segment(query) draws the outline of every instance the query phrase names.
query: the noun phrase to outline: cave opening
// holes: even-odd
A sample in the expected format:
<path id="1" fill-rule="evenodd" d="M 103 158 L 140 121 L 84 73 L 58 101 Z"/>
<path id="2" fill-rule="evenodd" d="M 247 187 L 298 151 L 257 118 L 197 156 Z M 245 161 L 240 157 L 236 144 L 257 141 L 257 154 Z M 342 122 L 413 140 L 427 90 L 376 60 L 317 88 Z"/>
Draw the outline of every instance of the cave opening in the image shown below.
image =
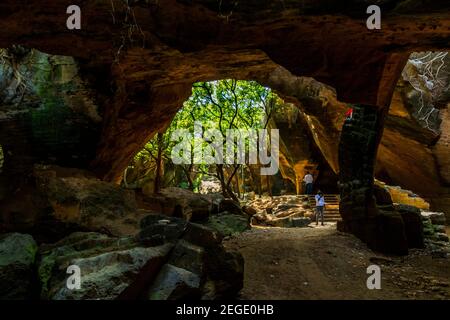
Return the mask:
<path id="1" fill-rule="evenodd" d="M 314 192 L 321 190 L 326 193 L 337 195 L 337 175 L 331 168 L 314 139 L 315 131 L 310 117 L 297 105 L 284 101 L 275 91 L 254 81 L 227 79 L 207 82 L 198 82 L 193 85 L 192 93 L 177 113 L 135 156 L 125 170 L 121 183 L 122 187 L 135 190 L 146 196 L 153 196 L 166 188 L 179 188 L 202 194 L 218 194 L 244 204 L 259 198 L 290 196 L 293 200 L 296 195 L 305 195 L 306 188 L 303 179 L 307 173 L 313 174 L 315 186 Z M 261 174 L 267 162 L 261 163 L 261 143 L 261 133 L 265 129 L 269 139 L 273 138 L 269 132 L 277 131 L 277 159 L 271 159 L 270 166 L 276 160 L 277 169 L 269 174 Z M 179 137 L 188 145 L 185 162 L 177 164 L 175 152 L 179 152 Z M 305 210 L 300 207 L 288 213 L 281 213 L 284 218 L 304 217 Z M 310 207 L 315 207 L 307 197 L 298 197 L 300 203 L 306 203 Z M 213 159 L 202 158 L 206 151 Z M 233 161 L 229 161 L 227 152 L 232 152 Z M 195 152 L 199 146 L 200 158 Z M 270 158 L 272 150 L 267 150 L 267 154 Z M 184 141 L 187 136 L 192 140 Z M 313 215 L 309 209 L 309 217 Z M 266 146 L 270 149 L 270 143 Z"/>
<path id="2" fill-rule="evenodd" d="M 383 1 L 382 30 L 367 30 L 362 5 L 354 7 L 334 1 L 282 1 L 272 4 L 268 1 L 97 1 L 81 4 L 83 31 L 66 30 L 63 4 L 29 0 L 26 7 L 13 0 L 1 1 L 0 47 L 9 48 L 0 50 L 0 144 L 6 158 L 0 176 L 0 260 L 9 262 L 1 268 L 0 298 L 30 298 L 30 293 L 38 293 L 40 299 L 184 299 L 323 298 L 328 299 L 449 298 L 448 274 L 449 240 L 445 233 L 449 204 L 448 106 L 427 103 L 437 85 L 445 92 L 444 78 L 448 56 L 443 52 L 420 52 L 408 57 L 412 50 L 441 50 L 448 47 L 449 4 L 439 1 L 431 6 L 425 1 Z M 174 164 L 165 145 L 171 142 L 164 134 L 184 128 L 190 116 L 180 116 L 183 102 L 189 101 L 193 84 L 227 78 L 226 86 L 234 87 L 233 79 L 253 80 L 278 96 L 280 109 L 266 125 L 279 132 L 279 170 L 275 175 L 263 176 L 258 161 L 254 166 L 208 163 Z M 316 188 L 334 196 L 326 199 L 338 221 L 321 227 L 310 226 L 316 204 L 313 197 L 304 195 L 303 179 L 306 171 L 315 173 Z M 383 290 L 368 290 L 366 269 L 374 264 L 383 267 Z M 79 264 L 83 278 L 81 290 L 68 290 L 66 281 L 71 264 Z M 406 62 L 414 76 L 396 83 Z M 234 99 L 234 94 L 213 94 L 214 101 Z M 197 135 L 192 127 L 183 134 L 198 140 L 207 130 Z M 265 127 L 258 122 L 245 128 L 257 132 Z M 49 54 L 19 46 L 15 42 L 45 50 Z M 271 144 L 264 169 L 271 167 Z M 429 209 L 421 209 L 420 198 L 429 203 Z M 209 111 L 218 111 L 210 100 Z M 198 97 L 199 105 L 209 99 Z M 234 112 L 223 113 L 232 120 Z M 249 122 L 248 113 L 241 116 Z"/>
<path id="3" fill-rule="evenodd" d="M 395 203 L 417 206 L 423 210 L 438 211 L 448 214 L 449 210 L 450 181 L 448 175 L 449 170 L 448 163 L 449 108 L 450 86 L 450 55 L 448 51 L 428 51 L 411 53 L 397 83 L 385 123 L 383 135 L 380 143 L 375 170 L 376 183 L 387 187 Z"/>

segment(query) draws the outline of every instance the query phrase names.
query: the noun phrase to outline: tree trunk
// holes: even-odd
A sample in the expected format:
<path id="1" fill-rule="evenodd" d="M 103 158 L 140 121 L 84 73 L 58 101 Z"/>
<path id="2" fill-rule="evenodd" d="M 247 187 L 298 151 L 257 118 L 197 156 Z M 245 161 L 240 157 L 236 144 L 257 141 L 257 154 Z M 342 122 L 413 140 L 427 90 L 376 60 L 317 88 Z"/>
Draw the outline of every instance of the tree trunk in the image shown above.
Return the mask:
<path id="1" fill-rule="evenodd" d="M 241 198 L 241 195 L 239 183 L 239 175 L 237 174 L 235 174 L 235 184 L 238 198 Z"/>
<path id="2" fill-rule="evenodd" d="M 272 197 L 271 183 L 270 178 L 272 176 L 267 175 L 266 177 L 266 181 L 267 189 L 269 196 Z"/>
<path id="3" fill-rule="evenodd" d="M 162 154 L 163 134 L 158 132 L 157 137 L 157 143 L 158 147 L 156 165 L 156 171 L 154 185 L 154 193 L 156 194 L 160 193 L 161 189 L 162 173 L 162 164 L 163 166 L 162 159 Z"/>
<path id="4" fill-rule="evenodd" d="M 216 170 L 218 178 L 221 184 L 222 193 L 225 198 L 231 198 L 236 201 L 238 201 L 238 199 L 230 187 L 230 183 L 228 183 L 224 180 L 226 179 L 225 177 L 223 165 L 220 164 L 216 166 Z"/>

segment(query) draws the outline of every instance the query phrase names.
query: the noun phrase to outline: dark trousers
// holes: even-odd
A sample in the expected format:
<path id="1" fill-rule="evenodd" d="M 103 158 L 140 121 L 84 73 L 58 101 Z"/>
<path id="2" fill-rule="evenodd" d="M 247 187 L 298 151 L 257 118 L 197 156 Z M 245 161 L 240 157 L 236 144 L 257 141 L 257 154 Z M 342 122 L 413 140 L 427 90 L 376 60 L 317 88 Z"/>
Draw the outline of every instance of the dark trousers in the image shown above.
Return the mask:
<path id="1" fill-rule="evenodd" d="M 317 206 L 316 209 L 316 225 L 317 225 L 319 221 L 319 217 L 321 219 L 321 223 L 323 226 L 324 222 L 324 206 Z"/>
<path id="2" fill-rule="evenodd" d="M 306 186 L 306 194 L 311 195 L 309 194 L 313 194 L 313 183 L 307 183 Z"/>

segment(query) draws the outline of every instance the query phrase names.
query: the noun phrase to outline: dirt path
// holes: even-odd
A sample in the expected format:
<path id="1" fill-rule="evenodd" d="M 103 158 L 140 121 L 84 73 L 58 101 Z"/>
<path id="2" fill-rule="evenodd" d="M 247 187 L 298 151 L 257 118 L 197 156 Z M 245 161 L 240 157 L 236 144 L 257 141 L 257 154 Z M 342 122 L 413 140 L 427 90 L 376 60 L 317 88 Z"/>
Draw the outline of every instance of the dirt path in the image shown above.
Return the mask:
<path id="1" fill-rule="evenodd" d="M 241 299 L 450 299 L 450 258 L 434 258 L 428 253 L 422 250 L 412 250 L 408 257 L 389 257 L 372 252 L 361 242 L 353 236 L 337 232 L 334 224 L 323 227 L 313 228 L 256 228 L 228 240 L 224 244 L 231 250 L 241 251 L 245 260 L 245 270 L 244 287 L 241 293 Z M 374 263 L 380 266 L 382 274 L 382 290 L 368 290 L 366 284 L 367 277 L 366 268 Z"/>

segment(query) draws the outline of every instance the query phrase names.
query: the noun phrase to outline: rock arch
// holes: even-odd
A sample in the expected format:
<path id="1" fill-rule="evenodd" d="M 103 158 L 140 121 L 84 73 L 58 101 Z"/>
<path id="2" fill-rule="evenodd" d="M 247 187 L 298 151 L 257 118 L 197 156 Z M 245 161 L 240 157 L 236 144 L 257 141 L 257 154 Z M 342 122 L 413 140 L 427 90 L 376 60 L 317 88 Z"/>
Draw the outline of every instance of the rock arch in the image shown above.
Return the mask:
<path id="1" fill-rule="evenodd" d="M 335 88 L 340 101 L 359 104 L 356 114 L 368 121 L 370 134 L 364 135 L 362 126 L 345 126 L 340 147 L 340 173 L 344 199 L 355 196 L 355 187 L 346 188 L 357 179 L 365 191 L 358 193 L 358 201 L 342 205 L 342 213 L 345 221 L 352 221 L 359 214 L 367 218 L 376 215 L 372 202 L 373 165 L 389 104 L 398 78 L 408 56 L 412 51 L 450 48 L 450 13 L 448 0 L 437 1 L 426 5 L 419 1 L 391 1 L 383 9 L 382 30 L 367 30 L 365 23 L 365 1 L 354 0 L 346 6 L 342 6 L 342 1 L 290 1 L 276 2 L 246 1 L 226 10 L 213 0 L 177 1 L 136 1 L 130 8 L 120 0 L 113 0 L 114 11 L 109 0 L 81 2 L 83 20 L 82 31 L 68 32 L 65 23 L 66 1 L 28 1 L 4 0 L 0 5 L 0 47 L 5 48 L 15 45 L 33 47 L 51 54 L 67 55 L 76 58 L 90 82 L 101 110 L 102 122 L 100 135 L 90 142 L 97 148 L 90 162 L 90 168 L 105 180 L 116 181 L 132 156 L 146 141 L 169 121 L 188 96 L 193 82 L 229 78 L 255 80 L 276 90 L 282 97 L 295 103 L 311 96 L 318 89 L 314 80 L 301 77 L 311 77 Z M 344 140 L 353 136 L 359 136 L 357 147 L 365 153 L 357 164 L 350 158 L 351 150 Z M 367 233 L 361 224 L 350 224 L 349 230 L 360 236 Z M 123 19 L 132 10 L 136 19 L 133 26 L 124 26 Z M 366 204 L 362 212 L 357 207 L 362 203 Z M 351 169 L 346 163 L 356 165 Z"/>

